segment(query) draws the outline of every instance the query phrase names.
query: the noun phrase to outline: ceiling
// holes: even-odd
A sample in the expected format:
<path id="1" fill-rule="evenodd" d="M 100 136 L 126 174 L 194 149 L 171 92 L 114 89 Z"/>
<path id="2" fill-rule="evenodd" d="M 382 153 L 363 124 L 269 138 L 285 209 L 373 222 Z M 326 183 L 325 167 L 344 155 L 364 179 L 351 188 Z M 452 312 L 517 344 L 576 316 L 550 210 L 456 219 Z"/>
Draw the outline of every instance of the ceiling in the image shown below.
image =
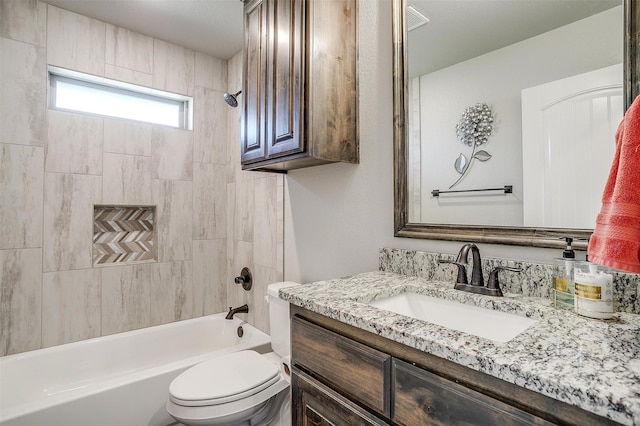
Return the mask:
<path id="1" fill-rule="evenodd" d="M 408 5 L 413 6 L 430 20 L 427 24 L 409 32 L 408 43 L 409 67 L 409 76 L 423 75 L 532 37 L 614 7 L 623 5 L 621 0 L 436 0 L 408 0 Z"/>
<path id="2" fill-rule="evenodd" d="M 44 0 L 46 3 L 87 16 L 173 43 L 223 59 L 229 59 L 242 49 L 243 35 L 243 2 L 239 0 Z"/>
<path id="3" fill-rule="evenodd" d="M 430 19 L 429 23 L 411 32 L 409 38 L 410 75 L 424 74 L 534 36 L 612 7 L 621 5 L 622 0 L 408 0 L 408 4 L 412 5 Z M 229 59 L 242 49 L 243 33 L 243 2 L 239 0 L 43 0 L 48 3 L 71 11 L 224 59 Z M 429 57 L 420 53 L 429 51 Z M 374 0 L 387 2 L 391 0 Z"/>

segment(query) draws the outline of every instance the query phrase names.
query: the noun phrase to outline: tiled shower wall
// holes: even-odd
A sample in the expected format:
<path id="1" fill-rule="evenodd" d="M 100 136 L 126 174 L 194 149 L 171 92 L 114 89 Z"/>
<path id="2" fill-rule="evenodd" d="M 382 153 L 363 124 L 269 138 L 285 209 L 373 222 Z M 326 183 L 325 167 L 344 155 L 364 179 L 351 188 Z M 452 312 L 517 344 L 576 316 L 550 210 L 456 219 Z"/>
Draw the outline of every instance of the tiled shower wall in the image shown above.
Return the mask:
<path id="1" fill-rule="evenodd" d="M 226 61 L 32 0 L 0 0 L 0 356 L 220 312 L 247 300 L 252 308 L 248 320 L 267 332 L 268 320 L 263 296 L 268 283 L 282 279 L 282 201 L 282 177 L 239 171 L 239 109 L 231 110 L 223 101 L 224 90 L 237 91 L 241 81 L 241 55 Z M 192 131 L 57 111 L 47 109 L 47 64 L 187 95 L 194 97 L 194 127 Z M 93 204 L 120 205 L 156 205 L 157 262 L 133 265 L 93 267 L 91 258 Z M 254 270 L 255 288 L 247 295 L 232 282 L 244 265 Z"/>

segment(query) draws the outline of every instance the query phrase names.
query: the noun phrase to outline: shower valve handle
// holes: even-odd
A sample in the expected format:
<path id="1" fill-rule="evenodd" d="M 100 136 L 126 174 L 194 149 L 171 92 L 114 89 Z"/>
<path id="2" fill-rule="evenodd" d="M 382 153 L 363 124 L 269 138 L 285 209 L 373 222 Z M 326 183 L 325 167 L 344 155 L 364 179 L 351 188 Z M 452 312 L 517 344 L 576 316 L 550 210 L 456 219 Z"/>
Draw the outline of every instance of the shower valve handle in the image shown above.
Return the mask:
<path id="1" fill-rule="evenodd" d="M 240 276 L 236 276 L 234 280 L 236 284 L 241 284 L 244 290 L 248 291 L 251 290 L 252 286 L 252 275 L 250 270 L 246 267 L 244 267 L 241 272 Z"/>

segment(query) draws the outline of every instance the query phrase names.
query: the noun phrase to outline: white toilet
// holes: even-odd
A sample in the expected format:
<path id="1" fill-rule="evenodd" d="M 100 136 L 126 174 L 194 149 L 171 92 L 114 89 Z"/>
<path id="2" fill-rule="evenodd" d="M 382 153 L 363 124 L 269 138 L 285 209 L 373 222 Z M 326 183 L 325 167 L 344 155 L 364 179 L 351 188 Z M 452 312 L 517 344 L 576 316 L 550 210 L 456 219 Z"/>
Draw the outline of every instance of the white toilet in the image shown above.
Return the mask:
<path id="1" fill-rule="evenodd" d="M 278 292 L 280 288 L 299 285 L 291 281 L 268 285 L 268 292 L 271 338 L 274 352 L 263 354 L 248 350 L 236 352 L 211 359 L 188 369 L 172 381 L 169 388 L 169 399 L 166 405 L 167 412 L 179 422 L 189 426 L 229 425 L 240 426 L 290 425 L 290 409 L 289 374 L 290 344 L 289 303 L 278 298 Z"/>

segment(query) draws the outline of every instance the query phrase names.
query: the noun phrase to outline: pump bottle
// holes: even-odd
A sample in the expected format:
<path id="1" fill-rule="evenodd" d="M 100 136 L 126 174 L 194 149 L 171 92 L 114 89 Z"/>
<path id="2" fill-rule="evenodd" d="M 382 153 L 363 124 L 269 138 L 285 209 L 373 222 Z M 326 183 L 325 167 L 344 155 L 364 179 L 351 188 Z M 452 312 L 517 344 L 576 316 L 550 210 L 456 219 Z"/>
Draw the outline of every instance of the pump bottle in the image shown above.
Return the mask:
<path id="1" fill-rule="evenodd" d="M 563 237 L 566 242 L 566 246 L 561 258 L 554 258 L 553 263 L 553 282 L 552 295 L 554 307 L 561 309 L 574 310 L 574 277 L 575 253 L 572 247 L 573 238 L 567 237 Z"/>

